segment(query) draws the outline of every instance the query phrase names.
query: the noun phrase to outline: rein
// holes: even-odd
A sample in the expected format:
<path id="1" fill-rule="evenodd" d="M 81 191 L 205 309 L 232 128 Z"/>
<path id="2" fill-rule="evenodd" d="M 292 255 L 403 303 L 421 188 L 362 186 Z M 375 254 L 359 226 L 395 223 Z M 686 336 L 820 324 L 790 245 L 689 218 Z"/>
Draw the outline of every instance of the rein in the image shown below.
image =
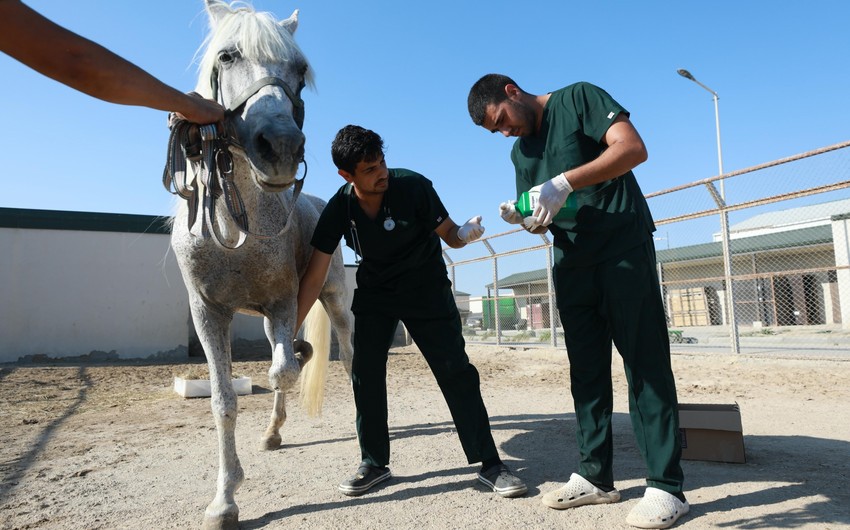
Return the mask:
<path id="1" fill-rule="evenodd" d="M 241 247 L 249 235 L 262 240 L 272 239 L 281 235 L 287 228 L 307 174 L 306 161 L 302 158 L 305 168 L 304 176 L 294 181 L 295 187 L 289 213 L 281 229 L 275 234 L 259 234 L 250 231 L 247 213 L 240 193 L 233 179 L 233 160 L 230 150 L 231 146 L 244 150 L 235 135 L 229 135 L 227 126 L 241 107 L 264 86 L 277 86 L 282 88 L 293 105 L 293 116 L 300 129 L 303 125 L 304 111 L 303 102 L 281 78 L 265 77 L 254 82 L 225 109 L 225 132 L 220 133 L 216 124 L 198 125 L 177 117 L 174 113 L 169 114 L 169 128 L 171 132 L 168 144 L 167 159 L 163 175 L 163 186 L 171 193 L 179 196 L 188 202 L 188 225 L 190 232 L 196 221 L 200 208 L 201 218 L 201 238 L 206 239 L 211 237 L 220 248 L 231 250 Z M 226 209 L 239 232 L 239 237 L 234 246 L 226 245 L 215 224 L 215 212 L 218 201 L 223 195 Z M 219 100 L 219 70 L 216 66 L 213 70 L 211 82 L 214 99 Z M 187 171 L 188 162 L 193 166 L 193 177 L 189 179 Z M 199 198 L 199 191 L 203 193 L 203 199 Z"/>

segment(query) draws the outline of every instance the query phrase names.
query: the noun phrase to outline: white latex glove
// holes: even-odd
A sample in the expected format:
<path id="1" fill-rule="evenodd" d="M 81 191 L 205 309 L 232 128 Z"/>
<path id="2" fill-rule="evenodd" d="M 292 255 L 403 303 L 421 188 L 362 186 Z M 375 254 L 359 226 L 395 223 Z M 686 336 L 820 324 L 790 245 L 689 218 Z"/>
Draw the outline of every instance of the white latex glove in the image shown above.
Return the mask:
<path id="1" fill-rule="evenodd" d="M 541 226 L 537 222 L 536 218 L 533 216 L 528 216 L 523 219 L 522 224 L 528 231 L 532 231 L 536 229 Z"/>
<path id="2" fill-rule="evenodd" d="M 547 226 L 552 223 L 555 216 L 564 205 L 567 198 L 573 189 L 566 177 L 565 173 L 562 173 L 541 185 L 533 187 L 530 191 L 539 191 L 538 205 L 533 214 L 536 219 L 536 224 L 540 226 Z"/>
<path id="3" fill-rule="evenodd" d="M 499 205 L 500 217 L 505 221 L 511 224 L 523 224 L 523 219 L 520 213 L 515 209 L 516 200 L 503 202 Z"/>
<path id="4" fill-rule="evenodd" d="M 482 216 L 479 215 L 470 219 L 458 229 L 457 234 L 458 238 L 465 243 L 469 243 L 476 240 L 484 233 L 485 229 L 481 224 Z"/>

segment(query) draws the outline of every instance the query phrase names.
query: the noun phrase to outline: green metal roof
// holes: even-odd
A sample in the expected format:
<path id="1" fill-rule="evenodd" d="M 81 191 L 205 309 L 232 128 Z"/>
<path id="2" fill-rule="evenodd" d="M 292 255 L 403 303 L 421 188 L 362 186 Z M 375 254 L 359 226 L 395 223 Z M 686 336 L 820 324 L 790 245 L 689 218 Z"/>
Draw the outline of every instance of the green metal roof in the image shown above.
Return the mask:
<path id="1" fill-rule="evenodd" d="M 499 288 L 510 288 L 519 285 L 523 285 L 531 283 L 545 283 L 547 280 L 547 268 L 512 274 L 498 281 Z M 493 282 L 484 287 L 488 289 L 493 288 Z"/>
<path id="2" fill-rule="evenodd" d="M 780 232 L 730 240 L 730 249 L 733 254 L 743 254 L 787 248 L 802 247 L 832 243 L 832 229 L 831 225 L 818 226 Z M 722 242 L 712 242 L 702 244 L 662 250 L 657 250 L 657 262 L 662 263 L 668 263 L 718 257 L 722 256 Z"/>

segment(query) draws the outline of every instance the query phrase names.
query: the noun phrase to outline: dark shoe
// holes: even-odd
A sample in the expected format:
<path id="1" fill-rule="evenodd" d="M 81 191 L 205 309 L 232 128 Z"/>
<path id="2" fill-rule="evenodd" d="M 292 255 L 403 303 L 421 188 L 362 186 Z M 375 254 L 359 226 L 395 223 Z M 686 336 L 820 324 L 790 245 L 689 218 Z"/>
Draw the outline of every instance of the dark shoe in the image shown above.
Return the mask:
<path id="1" fill-rule="evenodd" d="M 376 485 L 392 477 L 391 470 L 387 467 L 376 467 L 366 463 L 362 463 L 355 474 L 353 476 L 339 484 L 338 489 L 344 494 L 350 496 L 358 496 L 363 494 Z"/>
<path id="2" fill-rule="evenodd" d="M 480 482 L 486 485 L 499 495 L 503 497 L 517 497 L 523 495 L 527 492 L 527 488 L 524 482 L 519 478 L 512 474 L 508 467 L 503 464 L 499 464 L 491 467 L 478 473 L 477 477 Z"/>

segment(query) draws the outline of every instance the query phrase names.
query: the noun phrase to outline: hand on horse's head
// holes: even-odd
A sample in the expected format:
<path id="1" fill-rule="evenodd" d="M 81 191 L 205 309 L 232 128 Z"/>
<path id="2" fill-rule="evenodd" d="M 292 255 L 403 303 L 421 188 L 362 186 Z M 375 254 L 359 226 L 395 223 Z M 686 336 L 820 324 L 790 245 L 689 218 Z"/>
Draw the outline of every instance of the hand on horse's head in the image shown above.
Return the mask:
<path id="1" fill-rule="evenodd" d="M 220 130 L 225 116 L 225 109 L 218 102 L 204 98 L 195 92 L 191 92 L 187 94 L 186 103 L 177 108 L 174 113 L 177 117 L 194 123 L 203 124 L 215 123 L 219 125 Z"/>

